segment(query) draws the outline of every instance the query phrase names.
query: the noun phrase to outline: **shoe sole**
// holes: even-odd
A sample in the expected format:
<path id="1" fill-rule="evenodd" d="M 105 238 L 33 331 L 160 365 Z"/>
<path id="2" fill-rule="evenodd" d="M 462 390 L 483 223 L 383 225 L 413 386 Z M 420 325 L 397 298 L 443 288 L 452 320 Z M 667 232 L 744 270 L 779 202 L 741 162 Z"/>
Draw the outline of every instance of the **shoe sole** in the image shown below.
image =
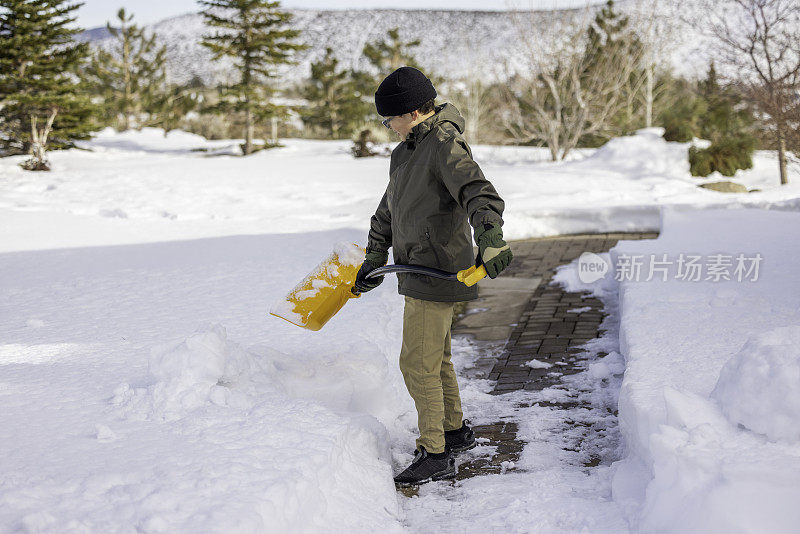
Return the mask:
<path id="1" fill-rule="evenodd" d="M 477 441 L 473 441 L 471 444 L 457 448 L 450 448 L 451 452 L 456 454 L 462 452 L 475 448 L 477 445 Z"/>
<path id="2" fill-rule="evenodd" d="M 457 448 L 450 448 L 450 452 L 454 454 L 455 454 L 469 450 L 474 448 L 478 445 L 477 441 L 473 441 L 471 444 Z"/>
<path id="3" fill-rule="evenodd" d="M 455 478 L 457 473 L 455 469 L 452 471 L 447 471 L 435 474 L 427 478 L 420 481 L 414 482 L 395 482 L 396 487 L 410 487 L 419 485 L 424 484 L 428 482 Z"/>

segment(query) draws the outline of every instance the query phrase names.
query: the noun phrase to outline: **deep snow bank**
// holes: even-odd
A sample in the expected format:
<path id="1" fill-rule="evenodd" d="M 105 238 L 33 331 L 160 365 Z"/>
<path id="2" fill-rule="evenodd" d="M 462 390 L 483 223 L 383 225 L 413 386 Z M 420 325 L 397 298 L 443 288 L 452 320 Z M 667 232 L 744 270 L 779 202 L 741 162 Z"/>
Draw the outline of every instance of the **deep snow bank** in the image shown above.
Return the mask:
<path id="1" fill-rule="evenodd" d="M 208 404 L 246 409 L 252 406 L 252 395 L 264 393 L 265 388 L 274 391 L 277 385 L 270 362 L 263 363 L 253 355 L 227 339 L 227 333 L 222 325 L 212 325 L 201 329 L 176 345 L 166 344 L 152 348 L 148 371 L 154 381 L 146 387 L 133 388 L 126 382 L 115 389 L 112 404 L 119 407 L 124 416 L 134 419 L 172 421 Z"/>
<path id="2" fill-rule="evenodd" d="M 413 443 L 416 415 L 396 364 L 403 300 L 388 283 L 342 309 L 320 332 L 310 332 L 268 315 L 267 305 L 285 293 L 340 241 L 351 242 L 364 237 L 360 232 L 305 233 L 300 247 L 294 235 L 245 236 L 170 243 L 0 254 L 0 428 L 0 532 L 169 532 L 282 533 L 400 531 L 401 511 L 392 479 L 393 472 L 408 461 L 408 445 Z"/>
<path id="3" fill-rule="evenodd" d="M 641 532 L 707 533 L 795 533 L 800 522 L 800 444 L 797 433 L 798 341 L 800 278 L 800 253 L 794 245 L 800 241 L 800 213 L 759 210 L 718 210 L 684 211 L 664 209 L 661 235 L 657 240 L 621 241 L 610 253 L 619 283 L 620 347 L 627 364 L 619 401 L 620 426 L 625 439 L 627 458 L 615 466 L 614 499 L 627 507 L 633 526 Z M 758 270 L 737 270 L 739 254 L 743 259 L 761 257 Z M 637 257 L 642 266 L 637 280 L 633 270 L 619 266 L 636 264 Z M 692 271 L 688 257 L 699 256 L 700 270 Z"/>
<path id="4" fill-rule="evenodd" d="M 231 470 L 219 465 L 211 471 L 227 472 L 228 482 L 250 489 L 240 511 L 245 517 L 223 518 L 222 510 L 230 510 L 231 502 L 224 503 L 219 511 L 205 504 L 198 507 L 199 514 L 214 514 L 213 520 L 204 527 L 191 518 L 176 518 L 175 513 L 152 514 L 143 525 L 146 531 L 190 531 L 205 530 L 223 532 L 302 532 L 353 531 L 363 525 L 379 525 L 389 531 L 400 531 L 394 520 L 398 513 L 386 444 L 387 432 L 377 420 L 364 414 L 337 414 L 322 406 L 304 402 L 288 395 L 281 382 L 299 381 L 289 373 L 278 374 L 277 352 L 255 354 L 228 340 L 225 327 L 209 324 L 177 344 L 166 344 L 153 348 L 149 362 L 150 385 L 133 388 L 125 382 L 115 390 L 112 404 L 118 407 L 122 416 L 129 419 L 174 422 L 186 418 L 192 428 L 202 421 L 204 439 L 216 442 L 230 440 L 220 432 L 220 416 L 260 429 L 262 444 L 248 443 L 234 464 L 245 468 Z M 114 441 L 119 438 L 107 427 L 98 425 L 98 441 Z M 212 483 L 218 474 L 202 473 L 194 482 L 201 485 Z M 229 431 L 246 432 L 242 426 L 224 424 Z M 191 507 L 192 498 L 184 494 L 182 506 Z M 254 479 L 263 478 L 260 492 Z"/>
<path id="5" fill-rule="evenodd" d="M 668 142 L 663 137 L 664 129 L 659 127 L 638 130 L 635 135 L 614 138 L 610 140 L 589 157 L 582 161 L 570 164 L 575 167 L 583 167 L 608 168 L 628 175 L 632 180 L 645 180 L 657 178 L 690 179 L 690 167 L 687 154 L 688 147 L 685 143 Z"/>
<path id="6" fill-rule="evenodd" d="M 774 441 L 800 442 L 800 325 L 775 328 L 750 338 L 741 350 L 725 363 L 712 395 L 730 420 L 765 436 Z"/>

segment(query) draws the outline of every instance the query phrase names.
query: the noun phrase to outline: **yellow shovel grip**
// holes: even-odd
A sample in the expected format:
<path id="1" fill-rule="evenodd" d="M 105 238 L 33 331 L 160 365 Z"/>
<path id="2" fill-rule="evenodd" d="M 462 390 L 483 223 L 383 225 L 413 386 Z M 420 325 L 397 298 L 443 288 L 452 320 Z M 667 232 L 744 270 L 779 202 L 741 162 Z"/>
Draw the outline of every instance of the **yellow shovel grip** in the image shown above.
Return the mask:
<path id="1" fill-rule="evenodd" d="M 458 272 L 456 276 L 458 280 L 468 286 L 472 286 L 488 275 L 487 274 L 484 264 L 477 267 L 473 266 L 467 269 Z"/>

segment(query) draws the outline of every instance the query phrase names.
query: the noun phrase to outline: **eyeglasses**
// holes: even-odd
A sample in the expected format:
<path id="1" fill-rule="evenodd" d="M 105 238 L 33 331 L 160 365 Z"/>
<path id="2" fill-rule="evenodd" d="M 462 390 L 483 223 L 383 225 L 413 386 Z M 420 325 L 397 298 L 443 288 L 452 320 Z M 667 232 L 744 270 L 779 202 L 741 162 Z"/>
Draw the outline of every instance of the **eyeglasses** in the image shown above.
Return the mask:
<path id="1" fill-rule="evenodd" d="M 382 123 L 387 129 L 391 129 L 390 122 L 397 116 L 392 116 L 383 120 Z"/>

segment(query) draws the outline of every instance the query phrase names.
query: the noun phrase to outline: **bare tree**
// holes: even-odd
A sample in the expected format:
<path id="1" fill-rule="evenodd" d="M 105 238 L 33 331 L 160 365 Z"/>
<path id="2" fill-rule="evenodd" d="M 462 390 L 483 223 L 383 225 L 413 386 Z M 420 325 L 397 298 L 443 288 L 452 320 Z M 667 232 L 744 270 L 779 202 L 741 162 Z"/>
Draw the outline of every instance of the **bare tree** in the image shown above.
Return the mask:
<path id="1" fill-rule="evenodd" d="M 473 143 L 483 143 L 502 142 L 502 129 L 497 127 L 495 116 L 497 105 L 497 81 L 501 73 L 494 68 L 487 68 L 492 60 L 487 53 L 491 47 L 487 35 L 478 35 L 464 43 L 463 56 L 470 58 L 468 71 L 466 75 L 455 80 L 449 80 L 441 84 L 443 97 L 454 104 L 465 119 L 465 136 Z"/>
<path id="2" fill-rule="evenodd" d="M 452 88 L 448 92 L 448 100 L 454 103 L 461 113 L 465 120 L 465 134 L 472 143 L 486 142 L 489 136 L 487 131 L 491 129 L 491 121 L 493 117 L 492 87 L 477 75 L 469 75 L 454 83 Z"/>
<path id="3" fill-rule="evenodd" d="M 720 64 L 728 68 L 722 73 L 740 86 L 744 94 L 748 96 L 760 112 L 763 122 L 774 135 L 778 156 L 781 185 L 787 184 L 787 143 L 791 142 L 793 121 L 792 116 L 797 107 L 796 96 L 800 79 L 800 0 L 701 0 L 710 13 L 707 28 L 716 41 L 719 49 Z"/>
<path id="4" fill-rule="evenodd" d="M 531 24 L 518 20 L 518 38 L 527 50 L 527 63 L 524 67 L 525 74 L 508 73 L 509 81 L 504 91 L 503 106 L 499 114 L 500 119 L 514 140 L 519 143 L 538 142 L 547 146 L 553 161 L 564 159 L 585 135 L 612 135 L 611 119 L 627 106 L 625 94 L 633 72 L 637 67 L 641 58 L 641 48 L 633 46 L 633 40 L 621 39 L 613 52 L 590 56 L 585 53 L 585 36 L 589 18 L 568 14 L 559 20 L 556 14 L 545 31 L 531 31 Z"/>
<path id="5" fill-rule="evenodd" d="M 31 114 L 31 139 L 30 152 L 31 158 L 23 163 L 22 167 L 27 170 L 33 170 L 37 171 L 46 170 L 50 170 L 49 162 L 46 156 L 46 150 L 48 137 L 52 129 L 53 123 L 58 112 L 57 108 L 53 107 L 47 120 L 45 126 L 41 129 L 37 127 L 37 117 Z"/>
<path id="6" fill-rule="evenodd" d="M 676 11 L 679 4 L 675 2 L 666 0 L 636 0 L 630 15 L 632 24 L 635 28 L 642 48 L 641 53 L 641 74 L 640 86 L 635 94 L 644 107 L 645 128 L 653 126 L 654 109 L 657 101 L 661 95 L 656 84 L 656 78 L 662 65 L 669 63 L 669 55 L 676 45 L 676 38 L 677 26 L 675 22 L 678 18 Z"/>

